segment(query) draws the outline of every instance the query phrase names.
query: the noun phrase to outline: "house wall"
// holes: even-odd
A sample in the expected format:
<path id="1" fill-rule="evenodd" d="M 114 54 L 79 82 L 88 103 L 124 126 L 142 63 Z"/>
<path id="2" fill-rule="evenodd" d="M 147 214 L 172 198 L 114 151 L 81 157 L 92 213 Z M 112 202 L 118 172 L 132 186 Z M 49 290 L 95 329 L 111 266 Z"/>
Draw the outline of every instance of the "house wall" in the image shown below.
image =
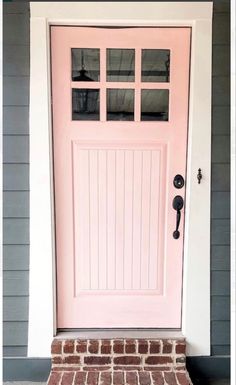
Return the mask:
<path id="1" fill-rule="evenodd" d="M 3 21 L 4 89 L 4 239 L 4 356 L 13 357 L 27 356 L 28 307 L 29 239 L 29 153 L 28 143 L 29 127 L 28 121 L 29 87 L 29 3 L 11 3 L 7 2 L 3 4 L 4 14 Z M 214 4 L 213 37 L 213 88 L 212 169 L 212 215 L 211 264 L 211 337 L 212 355 L 229 355 L 229 349 L 229 208 L 229 138 L 230 130 L 229 107 L 229 0 L 216 0 Z"/>

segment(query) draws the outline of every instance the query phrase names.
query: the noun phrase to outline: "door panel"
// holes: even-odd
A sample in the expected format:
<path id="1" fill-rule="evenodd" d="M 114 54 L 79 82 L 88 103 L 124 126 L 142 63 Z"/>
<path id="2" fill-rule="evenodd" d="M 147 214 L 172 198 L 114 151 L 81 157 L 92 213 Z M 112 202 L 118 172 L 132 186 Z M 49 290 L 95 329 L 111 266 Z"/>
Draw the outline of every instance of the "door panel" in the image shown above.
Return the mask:
<path id="1" fill-rule="evenodd" d="M 58 328 L 98 327 L 144 327 L 177 328 L 181 326 L 181 304 L 184 208 L 181 213 L 179 240 L 173 238 L 176 222 L 176 213 L 171 204 L 176 195 L 185 196 L 185 186 L 181 190 L 174 188 L 173 181 L 175 174 L 181 174 L 185 179 L 186 161 L 190 33 L 190 28 L 123 28 L 51 27 L 52 61 L 53 127 L 56 224 Z"/>

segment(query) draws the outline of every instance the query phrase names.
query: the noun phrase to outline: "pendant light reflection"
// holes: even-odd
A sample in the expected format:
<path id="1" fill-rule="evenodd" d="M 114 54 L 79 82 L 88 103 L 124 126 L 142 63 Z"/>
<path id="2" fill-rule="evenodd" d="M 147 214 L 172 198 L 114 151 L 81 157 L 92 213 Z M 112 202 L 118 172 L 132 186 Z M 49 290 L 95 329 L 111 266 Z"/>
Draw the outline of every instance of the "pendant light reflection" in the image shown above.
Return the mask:
<path id="1" fill-rule="evenodd" d="M 72 91 L 73 113 L 72 120 L 99 120 L 99 89 L 81 88 L 79 89 L 75 88 Z M 73 76 L 72 77 L 73 81 L 77 82 L 92 82 L 95 80 L 89 76 L 90 71 L 86 69 L 87 63 L 91 69 L 93 62 L 94 50 L 96 55 L 95 62 L 97 62 L 97 57 L 99 60 L 99 50 L 89 49 L 72 49 Z M 79 70 L 74 69 L 77 67 L 78 59 L 80 60 Z M 84 61 L 86 56 L 87 62 Z M 96 63 L 96 67 L 100 62 Z M 97 73 L 99 71 L 93 71 Z M 94 77 L 96 78 L 96 73 Z"/>

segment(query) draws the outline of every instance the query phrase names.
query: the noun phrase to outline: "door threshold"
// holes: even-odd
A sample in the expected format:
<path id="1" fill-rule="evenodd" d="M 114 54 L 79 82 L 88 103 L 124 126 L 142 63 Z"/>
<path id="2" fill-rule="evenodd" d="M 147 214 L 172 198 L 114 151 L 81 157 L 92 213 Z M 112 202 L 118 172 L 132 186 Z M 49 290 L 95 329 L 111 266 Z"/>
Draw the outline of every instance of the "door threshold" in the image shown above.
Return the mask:
<path id="1" fill-rule="evenodd" d="M 69 329 L 65 329 L 61 330 L 58 330 L 56 334 L 55 338 L 62 339 L 76 339 L 74 338 L 83 339 L 98 339 L 105 338 L 103 339 L 110 338 L 143 338 L 166 339 L 173 339 L 184 338 L 182 331 L 178 329 L 175 330 L 171 329 L 129 329 L 73 329 L 75 330 Z"/>

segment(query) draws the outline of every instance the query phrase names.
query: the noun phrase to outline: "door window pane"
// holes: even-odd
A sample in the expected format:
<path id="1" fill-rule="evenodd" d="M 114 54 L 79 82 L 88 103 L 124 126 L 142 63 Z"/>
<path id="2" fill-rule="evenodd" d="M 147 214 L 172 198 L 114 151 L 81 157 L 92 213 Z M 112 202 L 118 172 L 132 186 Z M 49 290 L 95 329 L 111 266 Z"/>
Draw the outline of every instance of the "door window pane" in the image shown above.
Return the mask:
<path id="1" fill-rule="evenodd" d="M 99 55 L 100 57 L 99 49 L 72 48 L 71 52 L 72 56 L 72 81 L 99 81 L 100 75 L 100 60 Z"/>
<path id="2" fill-rule="evenodd" d="M 134 76 L 135 54 L 135 49 L 107 49 L 107 81 L 122 82 L 134 82 Z"/>
<path id="3" fill-rule="evenodd" d="M 170 50 L 166 49 L 142 49 L 142 76 L 141 78 L 142 82 L 169 82 L 170 70 Z"/>
<path id="4" fill-rule="evenodd" d="M 164 89 L 159 90 L 155 90 L 145 89 L 141 91 L 141 120 L 144 121 L 168 121 L 169 109 L 169 90 Z"/>
<path id="5" fill-rule="evenodd" d="M 99 120 L 99 90 L 97 89 L 72 89 L 72 120 Z"/>
<path id="6" fill-rule="evenodd" d="M 133 121 L 134 119 L 134 90 L 130 89 L 108 89 L 107 92 L 107 120 Z"/>

